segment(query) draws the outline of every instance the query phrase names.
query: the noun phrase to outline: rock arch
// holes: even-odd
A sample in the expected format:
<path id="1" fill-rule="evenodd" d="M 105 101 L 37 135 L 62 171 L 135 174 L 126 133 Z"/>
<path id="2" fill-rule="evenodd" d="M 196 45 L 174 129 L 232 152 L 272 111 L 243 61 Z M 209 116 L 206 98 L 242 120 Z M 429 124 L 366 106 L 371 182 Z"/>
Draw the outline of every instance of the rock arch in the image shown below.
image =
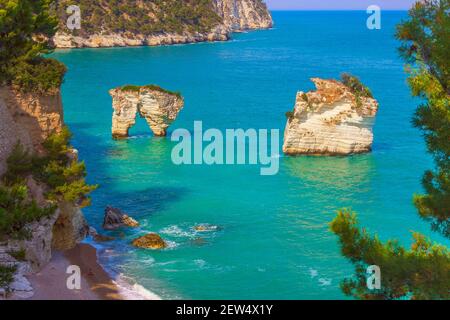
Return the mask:
<path id="1" fill-rule="evenodd" d="M 166 136 L 168 128 L 177 117 L 184 105 L 184 100 L 180 94 L 166 90 L 154 85 L 146 86 L 126 86 L 117 88 L 110 91 L 113 101 L 112 134 L 115 139 L 125 138 L 129 136 L 129 129 L 136 124 L 136 117 L 138 114 L 145 119 L 155 136 Z"/>

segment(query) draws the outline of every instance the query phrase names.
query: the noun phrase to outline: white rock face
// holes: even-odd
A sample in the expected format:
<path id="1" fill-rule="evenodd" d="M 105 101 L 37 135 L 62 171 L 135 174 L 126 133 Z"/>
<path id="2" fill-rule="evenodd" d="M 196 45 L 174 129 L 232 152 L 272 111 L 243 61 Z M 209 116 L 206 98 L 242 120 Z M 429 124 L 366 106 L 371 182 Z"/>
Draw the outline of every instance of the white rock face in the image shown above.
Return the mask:
<path id="1" fill-rule="evenodd" d="M 113 107 L 112 134 L 114 138 L 123 138 L 128 137 L 128 131 L 136 123 L 136 117 L 138 113 L 145 118 L 150 128 L 156 136 L 166 136 L 168 127 L 174 121 L 184 105 L 184 101 L 182 97 L 176 94 L 165 91 L 161 89 L 147 88 L 145 86 L 135 90 L 125 90 L 118 88 L 111 90 L 110 93 L 113 98 Z"/>
<path id="2" fill-rule="evenodd" d="M 0 300 L 5 299 L 26 299 L 30 298 L 34 295 L 34 291 L 29 281 L 25 276 L 31 274 L 31 269 L 28 262 L 22 262 L 18 261 L 9 254 L 10 251 L 3 247 L 0 247 L 0 266 L 7 267 L 15 267 L 16 269 L 15 273 L 14 273 L 12 282 L 6 287 L 0 287 Z"/>
<path id="3" fill-rule="evenodd" d="M 233 32 L 239 32 L 247 30 L 265 29 L 273 27 L 273 21 L 270 13 L 265 3 L 259 0 L 214 0 L 215 11 L 223 18 L 223 23 L 227 29 Z"/>
<path id="4" fill-rule="evenodd" d="M 31 93 L 24 93 L 7 86 L 0 86 L 0 176 L 6 172 L 6 160 L 12 150 L 18 141 L 25 147 L 31 151 L 41 152 L 42 148 L 41 144 L 52 132 L 60 132 L 63 126 L 63 116 L 61 98 L 59 90 L 51 94 L 47 94 L 43 95 Z"/>
<path id="5" fill-rule="evenodd" d="M 36 272 L 40 270 L 50 261 L 52 253 L 52 235 L 53 237 L 52 229 L 55 222 L 59 215 L 58 209 L 53 216 L 28 224 L 26 227 L 32 236 L 28 239 L 24 240 L 10 240 L 5 244 L 0 244 L 1 247 L 10 252 L 15 251 L 25 250 L 25 258 L 29 263 L 32 270 Z"/>
<path id="6" fill-rule="evenodd" d="M 357 98 L 347 87 L 336 80 L 311 79 L 316 84 L 317 91 L 305 93 L 298 92 L 294 110 L 287 122 L 284 139 L 283 152 L 288 155 L 299 155 L 303 154 L 320 155 L 344 155 L 369 152 L 372 148 L 373 138 L 372 128 L 378 108 L 378 102 L 374 99 L 366 97 Z"/>
<path id="7" fill-rule="evenodd" d="M 210 41 L 225 41 L 229 40 L 228 30 L 222 26 L 218 26 L 209 32 L 204 34 L 200 33 L 186 34 L 176 34 L 168 33 L 148 36 L 141 34 L 120 33 L 98 34 L 89 35 L 88 37 L 74 36 L 60 31 L 56 33 L 52 40 L 53 44 L 58 48 L 79 48 L 88 47 L 92 48 L 109 47 L 143 46 L 154 46 L 191 43 Z"/>

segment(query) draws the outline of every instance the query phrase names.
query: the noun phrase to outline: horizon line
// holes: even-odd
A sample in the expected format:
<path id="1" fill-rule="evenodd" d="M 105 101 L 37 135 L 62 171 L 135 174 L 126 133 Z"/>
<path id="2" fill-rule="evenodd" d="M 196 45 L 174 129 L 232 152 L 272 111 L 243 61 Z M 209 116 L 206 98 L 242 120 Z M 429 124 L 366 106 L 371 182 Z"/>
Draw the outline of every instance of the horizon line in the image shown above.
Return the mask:
<path id="1" fill-rule="evenodd" d="M 269 9 L 269 11 L 339 11 L 360 11 L 365 12 L 368 10 L 364 9 Z M 390 8 L 392 9 L 380 9 L 383 11 L 408 11 L 411 9 L 394 9 Z"/>

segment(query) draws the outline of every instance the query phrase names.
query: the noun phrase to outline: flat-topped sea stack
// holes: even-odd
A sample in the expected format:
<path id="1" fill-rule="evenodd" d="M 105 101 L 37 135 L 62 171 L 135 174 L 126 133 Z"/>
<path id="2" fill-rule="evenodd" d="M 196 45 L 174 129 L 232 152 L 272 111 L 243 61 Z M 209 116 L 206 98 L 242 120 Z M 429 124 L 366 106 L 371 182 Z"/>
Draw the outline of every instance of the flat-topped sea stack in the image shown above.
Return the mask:
<path id="1" fill-rule="evenodd" d="M 155 136 L 166 136 L 168 128 L 177 117 L 184 104 L 184 100 L 179 93 L 169 91 L 155 85 L 139 86 L 131 86 L 129 85 L 110 90 L 113 101 L 112 135 L 116 139 L 124 138 L 128 137 L 129 129 L 135 124 L 137 114 L 146 119 L 148 124 Z"/>
<path id="2" fill-rule="evenodd" d="M 288 155 L 346 155 L 370 152 L 372 148 L 373 138 L 372 128 L 378 109 L 378 103 L 367 88 L 355 77 L 348 75 L 343 75 L 343 81 L 327 80 L 316 78 L 311 79 L 318 90 L 306 93 L 298 91 L 294 111 L 286 113 L 288 118 L 284 138 L 283 152 Z"/>

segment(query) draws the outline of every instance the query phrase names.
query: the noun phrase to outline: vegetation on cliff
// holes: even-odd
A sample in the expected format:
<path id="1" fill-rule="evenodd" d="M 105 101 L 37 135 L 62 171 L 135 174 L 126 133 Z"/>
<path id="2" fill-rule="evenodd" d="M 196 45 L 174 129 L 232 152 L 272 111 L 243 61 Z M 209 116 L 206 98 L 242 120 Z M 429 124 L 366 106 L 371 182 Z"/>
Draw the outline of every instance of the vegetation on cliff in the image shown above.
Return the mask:
<path id="1" fill-rule="evenodd" d="M 34 155 L 25 150 L 22 145 L 18 144 L 7 160 L 8 170 L 3 177 L 0 186 L 0 238 L 5 237 L 23 238 L 27 236 L 23 226 L 29 223 L 53 214 L 56 208 L 55 204 L 60 201 L 72 202 L 83 207 L 90 204 L 88 194 L 98 187 L 90 185 L 85 182 L 86 171 L 84 163 L 71 156 L 71 149 L 69 142 L 71 135 L 66 127 L 61 133 L 51 135 L 43 144 L 46 151 L 44 156 Z M 43 207 L 36 204 L 35 200 L 31 199 L 26 182 L 31 177 L 45 186 L 46 198 L 49 202 L 48 206 Z"/>
<path id="2" fill-rule="evenodd" d="M 416 3 L 409 13 L 409 19 L 398 26 L 397 38 L 402 41 L 401 52 L 403 58 L 409 63 L 409 84 L 414 96 L 421 98 L 422 103 L 417 109 L 413 123 L 424 132 L 427 147 L 436 164 L 436 171 L 427 171 L 422 181 L 426 194 L 414 196 L 414 203 L 421 217 L 432 224 L 432 229 L 450 238 L 450 128 L 449 65 L 448 52 L 450 52 L 450 0 L 425 0 Z M 331 223 L 331 230 L 339 236 L 342 252 L 355 266 L 356 276 L 345 280 L 342 284 L 343 293 L 362 299 L 450 299 L 450 252 L 447 247 L 432 243 L 422 235 L 414 233 L 414 242 L 409 250 L 404 249 L 395 239 L 383 243 L 377 238 L 358 226 L 355 214 L 343 209 Z M 366 268 L 370 265 L 376 265 L 380 267 L 382 275 L 381 290 L 368 290 L 366 283 Z"/>
<path id="3" fill-rule="evenodd" d="M 365 97 L 368 98 L 373 98 L 373 96 L 369 88 L 363 84 L 359 78 L 348 73 L 343 73 L 341 76 L 342 83 L 350 89 L 350 91 L 354 94 L 356 101 L 356 103 L 357 107 L 361 107 L 362 103 L 361 98 Z"/>
<path id="4" fill-rule="evenodd" d="M 13 266 L 4 266 L 0 265 L 0 288 L 7 288 L 10 283 L 14 280 L 14 275 L 16 271 L 17 268 Z"/>
<path id="5" fill-rule="evenodd" d="M 126 85 L 121 87 L 120 89 L 123 91 L 139 92 L 142 89 L 147 89 L 151 90 L 158 91 L 169 94 L 177 96 L 178 98 L 182 98 L 182 96 L 180 92 L 171 91 L 163 88 L 157 85 L 151 84 L 149 85 L 140 86 L 134 85 Z"/>
<path id="6" fill-rule="evenodd" d="M 134 34 L 141 34 L 146 35 L 162 33 L 204 32 L 208 32 L 221 21 L 220 17 L 215 13 L 211 0 L 190 0 L 186 1 L 172 0 L 153 0 L 149 1 L 131 0 L 101 0 L 97 1 L 85 0 L 71 1 L 73 0 L 63 0 L 58 2 L 57 10 L 57 14 L 60 20 L 60 30 L 69 33 L 73 32 L 67 28 L 65 23 L 68 16 L 66 12 L 67 7 L 74 4 L 80 7 L 82 15 L 82 30 L 74 30 L 74 35 L 87 35 L 101 33 L 119 33 L 128 32 Z"/>
<path id="7" fill-rule="evenodd" d="M 4 181 L 9 185 L 22 181 L 27 177 L 31 175 L 36 180 L 46 185 L 49 189 L 46 195 L 48 200 L 58 201 L 63 200 L 69 202 L 77 202 L 77 204 L 88 205 L 90 200 L 86 195 L 96 189 L 96 186 L 87 185 L 85 181 L 86 174 L 86 170 L 84 162 L 79 162 L 73 153 L 73 149 L 70 145 L 71 132 L 65 127 L 61 133 L 53 134 L 42 143 L 46 151 L 44 156 L 31 155 L 18 144 L 8 159 L 8 170 L 4 177 Z"/>
<path id="8" fill-rule="evenodd" d="M 51 205 L 43 208 L 37 205 L 37 204 L 34 200 L 29 198 L 29 193 L 26 185 L 18 183 L 10 186 L 0 186 L 0 240 L 11 239 L 26 239 L 30 237 L 27 231 L 24 227 L 29 223 L 37 221 L 54 213 L 55 207 Z"/>
<path id="9" fill-rule="evenodd" d="M 56 60 L 43 58 L 42 55 L 50 52 L 50 48 L 47 39 L 51 38 L 55 33 L 58 25 L 58 20 L 56 16 L 50 14 L 49 8 L 53 0 L 0 0 L 0 85 L 12 85 L 23 91 L 30 91 L 42 93 L 46 93 L 59 88 L 62 82 L 66 70 L 65 66 Z"/>

